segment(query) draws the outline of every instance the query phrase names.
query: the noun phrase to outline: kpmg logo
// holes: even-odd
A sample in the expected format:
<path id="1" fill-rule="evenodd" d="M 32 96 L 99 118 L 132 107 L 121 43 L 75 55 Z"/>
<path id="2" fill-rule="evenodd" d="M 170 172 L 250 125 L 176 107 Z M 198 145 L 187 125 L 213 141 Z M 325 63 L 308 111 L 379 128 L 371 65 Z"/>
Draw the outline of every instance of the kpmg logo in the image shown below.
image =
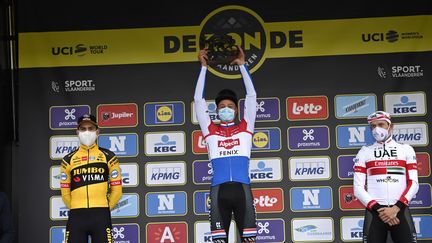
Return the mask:
<path id="1" fill-rule="evenodd" d="M 210 118 L 213 122 L 218 123 L 220 122 L 219 118 L 217 114 L 217 107 L 214 100 L 208 100 L 207 102 L 206 100 L 208 114 Z M 198 119 L 197 121 L 196 113 L 195 109 L 194 102 L 192 102 L 192 123 L 194 124 L 198 124 Z"/>
<path id="2" fill-rule="evenodd" d="M 207 144 L 201 131 L 202 130 L 196 130 L 192 132 L 192 152 L 195 154 L 206 154 L 208 153 L 207 148 Z"/>
<path id="3" fill-rule="evenodd" d="M 138 122 L 137 113 L 138 115 L 138 109 L 136 104 L 132 103 L 128 104 L 108 104 L 98 105 L 97 109 L 98 119 L 98 125 L 101 127 L 133 127 L 137 126 Z"/>
<path id="4" fill-rule="evenodd" d="M 55 106 L 51 107 L 49 112 L 50 122 L 50 128 L 54 130 L 69 129 L 76 129 L 78 125 L 78 120 L 82 115 L 90 113 L 90 107 L 87 105 L 77 105 L 75 106 Z"/>
<path id="5" fill-rule="evenodd" d="M 332 189 L 329 187 L 294 187 L 290 189 L 291 206 L 291 210 L 294 212 L 319 211 L 328 211 L 332 210 L 333 206 L 332 201 Z"/>
<path id="6" fill-rule="evenodd" d="M 52 190 L 56 190 L 60 189 L 60 180 L 62 176 L 61 177 L 60 170 L 60 166 L 54 165 L 56 166 L 51 166 L 50 171 L 50 187 Z"/>
<path id="7" fill-rule="evenodd" d="M 139 214 L 139 203 L 138 194 L 136 193 L 123 193 L 122 197 L 119 201 L 114 207 L 111 211 L 111 216 L 117 218 L 137 217 Z"/>
<path id="8" fill-rule="evenodd" d="M 50 158 L 54 160 L 62 159 L 64 156 L 73 151 L 79 148 L 80 144 L 79 139 L 77 136 L 52 136 L 50 139 Z"/>
<path id="9" fill-rule="evenodd" d="M 50 219 L 53 220 L 64 220 L 68 219 L 69 211 L 69 210 L 65 205 L 63 201 L 61 196 L 52 196 L 50 199 Z"/>
<path id="10" fill-rule="evenodd" d="M 138 135 L 130 133 L 119 133 L 117 134 L 103 134 L 99 135 L 98 140 L 98 144 L 100 147 L 108 149 L 113 152 L 119 157 L 136 157 L 138 154 Z"/>
<path id="11" fill-rule="evenodd" d="M 431 185 L 426 183 L 420 183 L 418 192 L 417 193 L 412 199 L 409 203 L 410 208 L 430 208 L 432 207 L 431 198 Z"/>
<path id="12" fill-rule="evenodd" d="M 157 133 L 149 132 L 145 134 L 145 153 L 147 156 L 172 155 L 183 155 L 185 152 L 185 132 L 166 132 L 162 133 L 158 132 Z"/>
<path id="13" fill-rule="evenodd" d="M 334 238 L 334 223 L 332 218 L 294 218 L 291 225 L 292 239 L 295 242 L 299 241 L 302 242 L 306 241 L 327 242 L 333 242 Z"/>
<path id="14" fill-rule="evenodd" d="M 409 93 L 388 93 L 384 94 L 384 103 L 385 111 L 389 112 L 393 116 L 404 116 L 421 115 L 425 115 L 427 110 L 426 103 L 426 94 L 423 92 L 413 92 Z"/>
<path id="15" fill-rule="evenodd" d="M 134 163 L 120 163 L 121 175 L 122 179 L 122 183 L 123 187 L 134 187 L 138 185 L 138 164 Z"/>
<path id="16" fill-rule="evenodd" d="M 364 217 L 342 217 L 341 220 L 341 236 L 343 241 L 358 241 L 363 239 L 363 231 Z"/>
<path id="17" fill-rule="evenodd" d="M 194 213 L 197 215 L 208 215 L 210 208 L 210 192 L 208 191 L 195 191 L 194 194 Z"/>
<path id="18" fill-rule="evenodd" d="M 145 166 L 146 168 L 145 174 L 146 182 L 146 186 L 158 186 L 179 185 L 184 185 L 186 182 L 186 166 L 184 162 L 147 162 Z"/>
<path id="19" fill-rule="evenodd" d="M 426 123 L 400 123 L 398 124 L 394 124 L 393 132 L 392 137 L 394 140 L 400 143 L 404 143 L 416 146 L 427 146 L 429 142 L 428 139 L 429 138 L 428 133 L 428 128 Z"/>
<path id="20" fill-rule="evenodd" d="M 341 155 L 337 157 L 338 176 L 341 179 L 352 179 L 354 174 L 354 170 L 353 169 L 354 165 L 354 161 L 355 155 Z"/>
<path id="21" fill-rule="evenodd" d="M 280 129 L 278 128 L 258 128 L 260 129 L 255 129 L 255 131 L 252 138 L 252 151 L 256 152 L 259 151 L 280 151 L 281 147 L 281 138 Z"/>
<path id="22" fill-rule="evenodd" d="M 288 120 L 322 120 L 328 118 L 328 101 L 326 96 L 301 96 L 297 97 L 289 97 L 286 99 L 287 107 L 287 116 Z"/>
<path id="23" fill-rule="evenodd" d="M 340 149 L 359 148 L 363 146 L 373 144 L 375 141 L 373 137 L 369 125 L 358 125 L 354 124 L 352 125 L 339 125 L 336 127 L 337 139 L 336 145 Z"/>
<path id="24" fill-rule="evenodd" d="M 353 118 L 366 118 L 368 115 L 377 110 L 377 99 L 375 94 L 356 94 L 352 95 L 336 95 L 335 100 L 335 106 L 336 118 L 340 119 Z"/>
<path id="25" fill-rule="evenodd" d="M 156 193 L 151 192 L 146 195 L 146 215 L 150 217 L 161 216 L 181 216 L 186 215 L 187 211 L 187 197 L 186 192 L 154 192 Z"/>
<path id="26" fill-rule="evenodd" d="M 261 158 L 259 159 L 251 159 L 249 169 L 249 176 L 252 182 L 276 182 L 282 180 L 282 162 L 280 158 Z"/>
<path id="27" fill-rule="evenodd" d="M 432 216 L 430 215 L 413 215 L 413 220 L 414 224 L 417 234 L 418 239 L 422 240 L 422 239 L 426 240 L 427 239 L 431 239 L 432 237 L 432 227 L 430 227 L 432 224 Z"/>
<path id="28" fill-rule="evenodd" d="M 270 121 L 279 121 L 280 119 L 280 100 L 277 98 L 259 98 L 257 99 L 256 108 L 256 121 L 258 122 L 263 121 L 261 122 Z M 239 102 L 239 116 L 240 120 L 243 119 L 244 115 L 245 99 L 240 99 Z"/>
<path id="29" fill-rule="evenodd" d="M 326 156 L 307 156 L 303 157 L 291 157 L 289 160 L 289 172 L 290 180 L 295 181 L 318 180 L 327 180 L 331 178 L 331 165 L 330 158 Z"/>
<path id="30" fill-rule="evenodd" d="M 195 223 L 195 241 L 193 242 L 206 243 L 213 243 L 211 233 L 210 227 L 210 223 L 207 221 L 199 221 Z M 228 238 L 228 242 L 234 242 L 236 230 L 233 221 L 231 221 L 229 233 Z"/>
<path id="31" fill-rule="evenodd" d="M 137 224 L 114 224 L 112 228 L 112 235 L 113 243 L 139 243 L 139 236 L 140 234 L 139 229 L 139 225 Z"/>
<path id="32" fill-rule="evenodd" d="M 288 131 L 288 148 L 295 151 L 298 150 L 324 150 L 329 148 L 329 130 L 327 126 L 305 126 L 303 127 L 289 127 L 287 131 Z"/>
<path id="33" fill-rule="evenodd" d="M 178 222 L 164 223 L 148 223 L 146 227 L 146 243 L 188 243 L 187 224 L 184 222 Z"/>
<path id="34" fill-rule="evenodd" d="M 198 160 L 193 162 L 193 180 L 194 184 L 210 184 L 212 180 L 213 174 L 211 163 L 207 160 Z"/>
<path id="35" fill-rule="evenodd" d="M 171 102 L 149 102 L 144 105 L 144 112 L 145 110 L 144 117 L 145 125 L 148 126 L 176 125 L 183 125 L 185 122 L 185 106 L 183 102 L 179 101 L 175 101 Z"/>
<path id="36" fill-rule="evenodd" d="M 286 242 L 285 239 L 285 221 L 282 219 L 263 219 L 261 220 L 257 220 L 257 236 L 256 238 L 257 242 Z"/>

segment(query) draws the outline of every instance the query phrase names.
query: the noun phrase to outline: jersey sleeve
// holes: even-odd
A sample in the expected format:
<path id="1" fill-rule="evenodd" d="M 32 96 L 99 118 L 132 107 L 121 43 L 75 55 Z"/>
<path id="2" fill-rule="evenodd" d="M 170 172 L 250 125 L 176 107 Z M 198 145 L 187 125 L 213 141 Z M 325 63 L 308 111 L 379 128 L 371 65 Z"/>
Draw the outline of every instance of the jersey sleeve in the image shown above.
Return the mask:
<path id="1" fill-rule="evenodd" d="M 207 67 L 203 66 L 202 65 L 201 69 L 196 86 L 195 90 L 194 99 L 194 105 L 196 117 L 198 121 L 204 137 L 208 135 L 209 133 L 209 128 L 208 128 L 211 123 L 211 119 L 210 119 L 208 110 L 206 102 L 203 95 L 205 84 L 205 80 L 207 69 Z"/>
<path id="2" fill-rule="evenodd" d="M 399 200 L 401 202 L 407 206 L 409 202 L 415 196 L 419 189 L 418 176 L 417 164 L 416 155 L 414 150 L 410 145 L 406 144 L 405 143 L 406 159 L 406 164 L 407 186 L 405 190 L 401 196 Z"/>
<path id="3" fill-rule="evenodd" d="M 61 193 L 62 199 L 65 205 L 70 209 L 71 207 L 71 192 L 70 188 L 71 176 L 71 167 L 67 157 L 65 157 L 62 161 L 61 166 L 60 181 Z"/>
<path id="4" fill-rule="evenodd" d="M 108 198 L 108 199 L 110 210 L 112 210 L 118 202 L 122 196 L 122 180 L 120 167 L 119 162 L 116 156 L 113 156 L 108 162 L 109 174 L 110 192 Z"/>
<path id="5" fill-rule="evenodd" d="M 257 95 L 249 72 L 246 65 L 240 65 L 240 69 L 243 79 L 246 91 L 245 103 L 244 112 L 244 118 L 247 123 L 247 130 L 252 133 L 254 132 L 254 127 L 256 116 L 256 103 Z"/>
<path id="6" fill-rule="evenodd" d="M 367 172 L 366 167 L 366 151 L 367 149 L 364 145 L 357 154 L 355 158 L 354 159 L 354 174 L 353 183 L 354 195 L 359 199 L 362 204 L 370 210 L 372 210 L 372 207 L 377 204 L 377 201 L 372 198 L 370 194 L 367 191 L 365 187 L 366 187 Z"/>

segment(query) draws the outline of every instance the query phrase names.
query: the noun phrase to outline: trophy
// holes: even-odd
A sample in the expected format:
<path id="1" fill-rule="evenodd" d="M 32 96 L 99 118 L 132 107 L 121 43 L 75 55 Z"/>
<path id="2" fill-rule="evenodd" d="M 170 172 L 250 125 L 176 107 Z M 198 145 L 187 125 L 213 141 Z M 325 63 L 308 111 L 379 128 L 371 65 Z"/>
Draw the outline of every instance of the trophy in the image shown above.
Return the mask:
<path id="1" fill-rule="evenodd" d="M 230 35 L 224 34 L 215 34 L 206 40 L 205 37 L 201 37 L 200 42 L 200 46 L 208 49 L 207 55 L 209 64 L 229 64 L 238 57 L 239 51 L 234 39 Z"/>

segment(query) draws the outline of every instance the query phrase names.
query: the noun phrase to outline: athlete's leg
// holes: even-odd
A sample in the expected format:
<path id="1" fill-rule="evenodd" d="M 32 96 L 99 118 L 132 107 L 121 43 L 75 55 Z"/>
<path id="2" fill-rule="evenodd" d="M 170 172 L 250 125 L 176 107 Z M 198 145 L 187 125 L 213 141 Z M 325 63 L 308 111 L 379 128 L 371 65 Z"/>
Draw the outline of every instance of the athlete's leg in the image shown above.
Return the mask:
<path id="1" fill-rule="evenodd" d="M 397 215 L 400 221 L 400 224 L 393 226 L 390 230 L 392 238 L 394 242 L 395 243 L 416 243 L 417 241 L 417 237 L 416 232 L 412 218 L 409 210 L 406 206 L 403 210 L 402 208 Z"/>
<path id="2" fill-rule="evenodd" d="M 256 242 L 256 218 L 255 209 L 253 201 L 253 198 L 250 186 L 245 184 L 238 183 L 236 186 L 238 192 L 233 195 L 234 209 L 234 216 L 238 229 L 238 231 L 241 237 L 241 242 Z"/>
<path id="3" fill-rule="evenodd" d="M 85 212 L 81 212 L 83 211 L 79 209 L 73 209 L 69 211 L 69 216 L 66 228 L 65 239 L 65 243 L 78 243 L 87 242 L 88 236 L 87 230 L 86 227 L 87 226 L 85 218 Z"/>
<path id="4" fill-rule="evenodd" d="M 92 242 L 104 243 L 113 242 L 112 237 L 112 233 L 111 231 L 112 229 L 110 211 L 108 208 L 91 208 L 89 214 L 90 217 L 88 219 L 90 223 L 91 221 L 91 229 L 90 234 L 92 238 Z"/>
<path id="5" fill-rule="evenodd" d="M 222 185 L 219 185 L 210 187 L 210 210 L 209 214 L 212 240 L 215 243 L 228 243 L 228 235 L 230 223 L 231 215 L 231 211 L 226 203 L 223 199 L 224 195 L 223 191 L 224 189 Z"/>
<path id="6" fill-rule="evenodd" d="M 366 243 L 381 243 L 386 242 L 389 226 L 380 219 L 377 212 L 371 212 L 368 210 L 366 210 L 364 223 L 363 230 L 363 242 Z"/>

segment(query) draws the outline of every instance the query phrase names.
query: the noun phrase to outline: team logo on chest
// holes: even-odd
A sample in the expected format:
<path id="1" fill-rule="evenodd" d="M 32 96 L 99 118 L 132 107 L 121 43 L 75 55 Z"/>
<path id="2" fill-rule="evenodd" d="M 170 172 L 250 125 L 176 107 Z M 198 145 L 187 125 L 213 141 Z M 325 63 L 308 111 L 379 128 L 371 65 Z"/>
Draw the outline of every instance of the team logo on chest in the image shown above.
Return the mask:
<path id="1" fill-rule="evenodd" d="M 240 144 L 240 140 L 238 137 L 237 139 L 233 139 L 219 140 L 218 143 L 218 147 L 222 147 L 226 149 L 231 149 L 236 146 L 239 146 Z"/>

